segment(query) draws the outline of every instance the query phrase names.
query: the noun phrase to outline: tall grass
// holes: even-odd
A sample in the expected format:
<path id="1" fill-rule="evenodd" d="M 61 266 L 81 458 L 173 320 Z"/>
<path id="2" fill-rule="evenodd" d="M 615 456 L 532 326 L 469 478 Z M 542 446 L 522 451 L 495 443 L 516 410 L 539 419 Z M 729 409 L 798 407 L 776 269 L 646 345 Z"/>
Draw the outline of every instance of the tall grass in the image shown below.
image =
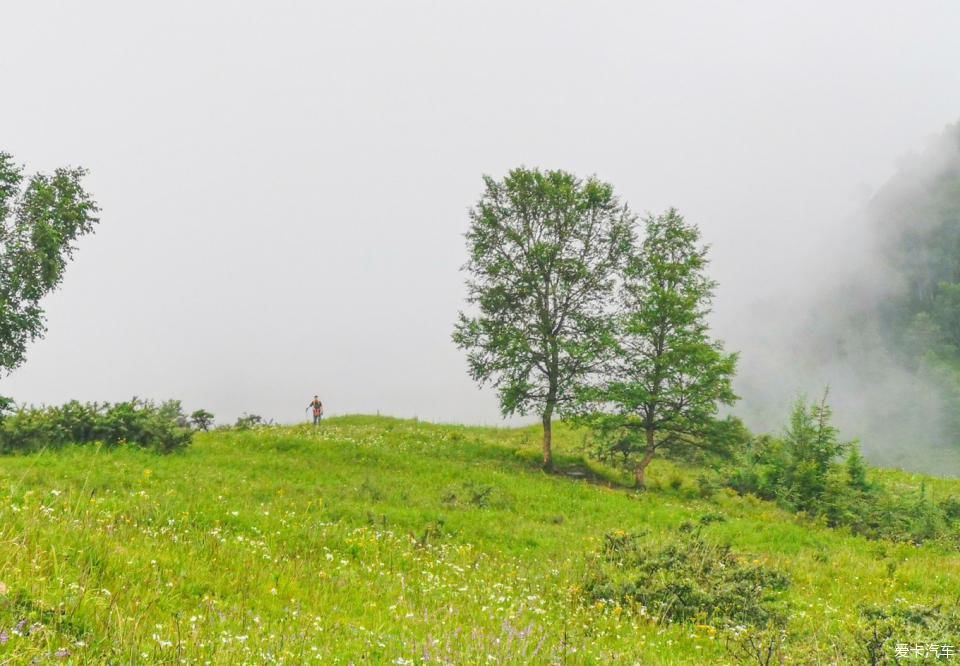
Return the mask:
<path id="1" fill-rule="evenodd" d="M 645 532 L 654 539 L 707 515 L 704 537 L 729 544 L 745 562 L 784 572 L 792 581 L 784 596 L 790 610 L 787 651 L 805 655 L 854 654 L 861 604 L 888 605 L 896 600 L 929 605 L 960 596 L 960 557 L 939 547 L 872 542 L 788 514 L 765 502 L 722 492 L 708 500 L 698 496 L 694 473 L 661 461 L 651 469 L 652 490 L 641 495 L 616 485 L 616 474 L 586 468 L 576 449 L 578 434 L 558 428 L 558 466 L 583 476 L 546 475 L 536 467 L 536 437 L 523 430 L 465 428 L 368 417 L 345 417 L 312 426 L 198 434 L 192 447 L 175 456 L 159 456 L 137 448 L 81 446 L 0 460 L 0 662 L 253 664 L 350 663 L 739 663 L 720 626 L 659 623 L 642 609 L 587 597 L 582 588 L 591 559 L 611 531 Z"/>

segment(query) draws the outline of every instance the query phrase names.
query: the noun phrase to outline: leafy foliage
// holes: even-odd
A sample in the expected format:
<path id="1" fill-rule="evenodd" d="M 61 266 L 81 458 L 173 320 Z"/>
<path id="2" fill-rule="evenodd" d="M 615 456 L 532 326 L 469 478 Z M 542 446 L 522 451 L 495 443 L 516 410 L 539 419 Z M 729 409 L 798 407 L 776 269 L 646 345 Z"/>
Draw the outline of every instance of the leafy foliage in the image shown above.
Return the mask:
<path id="1" fill-rule="evenodd" d="M 179 401 L 171 400 L 159 404 L 134 398 L 127 402 L 113 403 L 83 403 L 72 401 L 62 406 L 35 407 L 21 406 L 0 420 L 0 453 L 29 452 L 75 444 L 98 442 L 111 446 L 129 444 L 165 453 L 187 447 L 193 435 Z"/>
<path id="2" fill-rule="evenodd" d="M 190 420 L 194 427 L 203 431 L 208 431 L 214 420 L 214 414 L 204 409 L 199 409 L 190 414 Z"/>
<path id="3" fill-rule="evenodd" d="M 835 460 L 852 445 L 838 441 L 838 431 L 831 423 L 832 412 L 827 402 L 826 391 L 820 402 L 807 406 L 803 400 L 797 401 L 791 414 L 789 426 L 784 436 L 784 451 L 786 464 L 781 469 L 779 496 L 788 504 L 797 510 L 814 513 L 822 500 L 827 489 L 828 477 Z"/>
<path id="4" fill-rule="evenodd" d="M 687 222 L 674 208 L 659 216 L 648 216 L 645 221 L 646 235 L 638 251 L 631 254 L 622 291 L 622 310 L 617 321 L 614 361 L 604 375 L 601 386 L 591 393 L 601 412 L 586 418 L 598 435 L 601 450 L 621 454 L 625 464 L 640 456 L 635 465 L 636 485 L 644 486 L 644 471 L 658 449 L 674 447 L 714 447 L 721 450 L 737 424 L 717 421 L 718 406 L 736 401 L 731 382 L 736 367 L 736 354 L 725 354 L 720 343 L 710 339 L 707 321 L 715 283 L 706 276 L 707 248 L 699 245 L 699 229 Z"/>
<path id="5" fill-rule="evenodd" d="M 233 427 L 235 430 L 249 430 L 267 424 L 267 423 L 262 416 L 255 414 L 249 414 L 245 413 L 238 417 Z"/>
<path id="6" fill-rule="evenodd" d="M 698 530 L 688 524 L 666 538 L 653 538 L 647 535 L 614 531 L 606 535 L 601 549 L 589 564 L 583 590 L 591 600 L 607 600 L 630 606 L 639 606 L 661 622 L 693 622 L 715 626 L 758 625 L 783 622 L 782 609 L 777 607 L 778 592 L 788 588 L 789 580 L 785 575 L 754 563 L 747 563 L 733 553 L 729 546 L 709 543 Z"/>
<path id="7" fill-rule="evenodd" d="M 470 508 L 481 509 L 496 508 L 500 509 L 511 508 L 512 504 L 509 494 L 500 487 L 468 480 L 446 489 L 442 495 L 441 500 L 444 506 L 451 509 L 458 508 Z"/>
<path id="8" fill-rule="evenodd" d="M 752 666 L 776 666 L 784 663 L 785 644 L 787 639 L 787 630 L 772 623 L 764 627 L 751 627 L 739 626 L 725 632 L 726 648 L 729 655 L 739 664 L 748 664 Z"/>
<path id="9" fill-rule="evenodd" d="M 854 443 L 838 441 L 838 432 L 831 422 L 831 414 L 826 392 L 820 402 L 809 404 L 802 398 L 796 402 L 790 416 L 789 424 L 782 438 L 763 436 L 756 438 L 746 454 L 746 464 L 735 472 L 731 479 L 731 486 L 741 492 L 751 492 L 765 499 L 776 499 L 792 510 L 816 513 L 823 504 L 837 459 L 845 451 L 852 452 L 847 464 L 849 485 L 862 490 L 866 487 L 865 468 Z"/>
<path id="10" fill-rule="evenodd" d="M 41 299 L 60 284 L 66 265 L 73 255 L 76 239 L 91 232 L 96 221 L 97 205 L 81 185 L 85 169 L 57 169 L 52 175 L 38 174 L 25 180 L 22 168 L 16 165 L 9 154 L 0 152 L 0 370 L 12 370 L 23 362 L 27 344 L 44 333 L 44 314 L 40 304 Z"/>
<path id="11" fill-rule="evenodd" d="M 859 621 L 853 629 L 854 643 L 846 652 L 851 662 L 876 665 L 908 663 L 927 664 L 941 663 L 956 655 L 960 644 L 960 614 L 952 604 L 931 606 L 905 603 L 900 600 L 886 606 L 870 605 L 861 608 Z M 950 645 L 950 653 L 941 652 L 941 646 Z M 922 650 L 918 653 L 914 651 L 915 646 Z"/>
<path id="12" fill-rule="evenodd" d="M 831 424 L 831 412 L 824 395 L 820 402 L 808 404 L 802 399 L 795 404 L 787 430 L 782 438 L 756 436 L 741 454 L 741 459 L 726 477 L 729 486 L 742 494 L 753 494 L 763 499 L 774 500 L 787 509 L 823 519 L 830 527 L 845 527 L 868 538 L 919 543 L 937 539 L 954 548 L 960 545 L 960 501 L 950 496 L 935 503 L 923 489 L 897 492 L 869 480 L 865 463 L 856 442 L 840 442 L 838 430 Z M 846 452 L 846 460 L 839 462 Z"/>
<path id="13" fill-rule="evenodd" d="M 503 415 L 539 413 L 544 425 L 544 465 L 551 466 L 550 423 L 555 411 L 562 413 L 574 400 L 578 383 L 597 368 L 610 339 L 609 297 L 632 242 L 633 215 L 615 197 L 612 186 L 593 178 L 583 181 L 564 171 L 543 171 L 517 168 L 500 181 L 485 177 L 485 192 L 470 213 L 470 228 L 466 235 L 469 253 L 467 286 L 469 303 L 478 309 L 474 316 L 461 312 L 452 339 L 466 352 L 472 378 L 496 386 Z"/>

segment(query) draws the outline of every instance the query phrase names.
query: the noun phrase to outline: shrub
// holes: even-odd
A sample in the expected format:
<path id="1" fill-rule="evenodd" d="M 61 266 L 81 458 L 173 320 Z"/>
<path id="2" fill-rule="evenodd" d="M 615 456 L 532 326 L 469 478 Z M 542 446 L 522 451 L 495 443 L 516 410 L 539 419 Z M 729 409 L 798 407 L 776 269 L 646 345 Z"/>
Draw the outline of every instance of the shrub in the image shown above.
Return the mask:
<path id="1" fill-rule="evenodd" d="M 509 496 L 502 490 L 494 486 L 473 481 L 466 481 L 456 486 L 447 487 L 441 497 L 441 501 L 447 508 L 506 509 L 511 508 L 512 504 Z"/>
<path id="2" fill-rule="evenodd" d="M 704 474 L 700 474 L 696 479 L 698 496 L 704 499 L 712 499 L 719 489 L 716 481 Z"/>
<path id="3" fill-rule="evenodd" d="M 131 444 L 162 452 L 169 452 L 185 447 L 190 443 L 193 432 L 189 427 L 179 401 L 169 401 L 159 404 L 134 398 L 127 402 L 113 403 L 83 403 L 72 401 L 62 406 L 20 406 L 0 419 L 0 453 L 36 451 L 45 448 L 56 448 L 75 443 L 101 442 L 109 446 Z"/>
<path id="4" fill-rule="evenodd" d="M 868 606 L 861 608 L 859 620 L 852 630 L 853 647 L 847 646 L 846 663 L 884 664 L 917 663 L 939 663 L 956 655 L 956 650 L 960 643 L 960 613 L 952 606 L 936 606 L 908 605 L 900 601 L 888 607 Z M 924 649 L 920 655 L 914 652 L 915 645 Z M 950 645 L 950 654 L 940 649 Z"/>
<path id="5" fill-rule="evenodd" d="M 790 465 L 788 452 L 783 441 L 768 435 L 759 435 L 751 440 L 745 449 L 740 463 L 729 475 L 727 485 L 742 495 L 751 494 L 763 499 L 771 500 L 776 499 L 781 495 L 788 469 Z"/>
<path id="6" fill-rule="evenodd" d="M 255 414 L 247 414 L 245 413 L 237 419 L 233 429 L 240 430 L 249 430 L 263 425 L 267 425 L 263 418 L 259 415 Z"/>
<path id="7" fill-rule="evenodd" d="M 838 431 L 831 423 L 832 412 L 826 401 L 826 392 L 820 402 L 809 406 L 802 400 L 797 402 L 791 415 L 789 426 L 784 437 L 786 456 L 782 471 L 777 469 L 779 479 L 778 496 L 782 501 L 796 510 L 815 514 L 818 504 L 827 492 L 828 478 L 838 456 L 851 447 L 853 443 L 843 443 L 838 440 Z"/>
<path id="8" fill-rule="evenodd" d="M 739 626 L 725 633 L 725 646 L 728 653 L 738 664 L 749 664 L 755 666 L 775 666 L 783 663 L 784 647 L 787 638 L 786 631 L 782 626 L 771 625 L 766 627 L 747 627 Z"/>
<path id="9" fill-rule="evenodd" d="M 867 468 L 863 457 L 857 445 L 851 445 L 845 464 L 848 484 L 853 488 L 864 491 L 869 490 L 870 486 L 866 477 Z"/>
<path id="10" fill-rule="evenodd" d="M 789 581 L 785 574 L 762 567 L 758 562 L 746 563 L 727 546 L 710 543 L 702 537 L 700 529 L 685 524 L 677 532 L 662 539 L 619 531 L 606 534 L 601 550 L 592 557 L 589 563 L 583 588 L 589 600 L 614 602 L 630 607 L 641 607 L 660 621 L 677 622 L 694 622 L 720 627 L 730 627 L 738 625 L 763 626 L 786 621 L 778 604 L 778 593 L 788 587 Z"/>
<path id="11" fill-rule="evenodd" d="M 938 538 L 952 548 L 960 544 L 960 501 L 950 497 L 936 504 L 930 500 L 923 488 L 916 492 L 894 492 L 879 484 L 871 484 L 867 477 L 867 467 L 857 445 L 839 441 L 837 431 L 830 423 L 831 411 L 824 401 L 811 405 L 800 401 L 795 405 L 788 428 L 782 439 L 765 436 L 755 437 L 742 455 L 738 465 L 727 474 L 726 485 L 741 495 L 752 495 L 765 500 L 775 500 L 786 509 L 821 519 L 830 527 L 847 527 L 854 533 L 869 538 L 920 543 Z M 845 451 L 846 458 L 841 464 L 840 457 Z"/>
<path id="12" fill-rule="evenodd" d="M 939 502 L 938 505 L 945 517 L 950 522 L 956 522 L 960 517 L 960 499 L 951 496 Z"/>
<path id="13" fill-rule="evenodd" d="M 866 490 L 849 485 L 847 475 L 838 471 L 831 479 L 818 512 L 826 517 L 828 526 L 835 527 L 846 526 L 854 533 L 873 539 L 885 539 L 919 544 L 934 539 L 956 539 L 956 531 L 944 506 L 933 503 L 922 488 L 917 492 L 894 493 L 880 486 L 870 487 Z"/>

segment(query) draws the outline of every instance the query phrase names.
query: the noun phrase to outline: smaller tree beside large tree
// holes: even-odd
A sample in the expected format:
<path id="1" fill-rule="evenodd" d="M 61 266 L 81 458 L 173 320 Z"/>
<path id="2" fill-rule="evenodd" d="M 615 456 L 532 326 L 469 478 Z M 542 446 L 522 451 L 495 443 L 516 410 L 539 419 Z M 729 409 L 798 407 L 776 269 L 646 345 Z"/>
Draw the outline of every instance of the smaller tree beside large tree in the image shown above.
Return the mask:
<path id="1" fill-rule="evenodd" d="M 718 419 L 719 406 L 732 404 L 736 399 L 732 385 L 737 355 L 724 353 L 721 343 L 710 338 L 707 320 L 716 283 L 706 276 L 707 248 L 699 244 L 699 231 L 673 208 L 663 214 L 645 218 L 646 237 L 628 262 L 623 285 L 614 362 L 591 395 L 597 411 L 586 419 L 596 432 L 601 454 L 622 456 L 624 463 L 631 467 L 638 487 L 644 487 L 646 470 L 658 451 L 672 447 L 723 448 L 730 423 Z"/>
<path id="2" fill-rule="evenodd" d="M 503 415 L 538 413 L 543 425 L 543 461 L 545 468 L 552 468 L 552 419 L 575 401 L 579 384 L 597 370 L 612 337 L 610 297 L 632 245 L 634 217 L 617 199 L 611 186 L 592 177 L 584 181 L 564 171 L 543 171 L 520 168 L 512 170 L 501 182 L 486 176 L 485 192 L 470 214 L 470 226 L 466 235 L 470 260 L 466 264 L 468 300 L 477 310 L 469 315 L 461 312 L 452 337 L 459 347 L 466 350 L 471 376 L 480 383 L 490 382 L 497 390 Z"/>

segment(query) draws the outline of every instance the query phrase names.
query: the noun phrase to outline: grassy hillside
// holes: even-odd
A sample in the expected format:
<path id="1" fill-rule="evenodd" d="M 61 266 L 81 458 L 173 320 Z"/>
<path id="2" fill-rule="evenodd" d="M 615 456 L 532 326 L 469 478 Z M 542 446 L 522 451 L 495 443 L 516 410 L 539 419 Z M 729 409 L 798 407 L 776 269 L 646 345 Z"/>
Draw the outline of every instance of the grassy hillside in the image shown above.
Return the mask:
<path id="1" fill-rule="evenodd" d="M 741 560 L 788 574 L 792 582 L 778 601 L 790 615 L 785 646 L 788 663 L 861 663 L 861 605 L 935 606 L 960 599 L 960 557 L 941 546 L 869 542 L 785 513 L 770 504 L 722 491 L 705 500 L 696 492 L 695 473 L 659 460 L 650 468 L 651 490 L 641 495 L 618 486 L 616 473 L 586 467 L 576 453 L 577 435 L 561 427 L 557 435 L 560 466 L 583 476 L 546 475 L 537 468 L 537 431 L 454 427 L 370 417 L 343 417 L 321 426 L 202 434 L 186 452 L 162 457 L 132 448 L 106 451 L 91 446 L 0 459 L 0 660 L 72 663 L 486 663 L 628 663 L 661 664 L 754 663 L 733 656 L 729 633 L 707 623 L 663 624 L 643 609 L 598 601 L 584 594 L 585 574 L 606 533 L 647 531 L 652 544 L 685 522 L 700 523 L 708 541 L 730 543 Z M 884 472 L 884 483 L 915 487 L 927 482 L 936 494 L 960 494 L 960 483 Z"/>

